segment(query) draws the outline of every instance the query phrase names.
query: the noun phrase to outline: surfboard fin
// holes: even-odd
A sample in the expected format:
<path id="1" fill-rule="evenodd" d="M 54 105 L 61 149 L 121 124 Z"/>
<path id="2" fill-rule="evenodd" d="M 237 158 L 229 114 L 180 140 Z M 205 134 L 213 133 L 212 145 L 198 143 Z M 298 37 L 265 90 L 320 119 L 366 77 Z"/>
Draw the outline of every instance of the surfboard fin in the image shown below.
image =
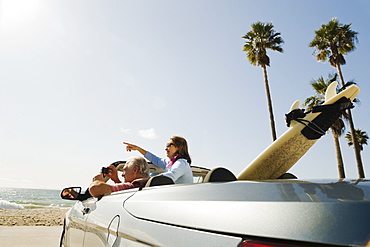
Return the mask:
<path id="1" fill-rule="evenodd" d="M 297 100 L 291 105 L 290 110 L 291 111 L 292 111 L 296 109 L 299 109 L 299 107 L 301 103 L 301 101 L 299 100 Z"/>
<path id="2" fill-rule="evenodd" d="M 332 82 L 327 88 L 325 94 L 325 102 L 326 102 L 331 98 L 335 96 L 336 96 L 337 92 L 336 94 L 336 89 L 338 85 L 338 82 L 336 81 Z"/>

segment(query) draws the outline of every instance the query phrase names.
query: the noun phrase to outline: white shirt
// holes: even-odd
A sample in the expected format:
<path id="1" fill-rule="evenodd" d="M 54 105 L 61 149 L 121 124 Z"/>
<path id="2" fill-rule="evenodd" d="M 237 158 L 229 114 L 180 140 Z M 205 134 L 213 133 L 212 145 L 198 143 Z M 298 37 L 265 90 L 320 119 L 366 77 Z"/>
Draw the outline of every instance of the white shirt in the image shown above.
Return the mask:
<path id="1" fill-rule="evenodd" d="M 193 183 L 193 177 L 191 168 L 189 164 L 186 159 L 177 159 L 171 167 L 167 167 L 167 166 L 170 162 L 169 158 L 164 159 L 157 156 L 147 151 L 147 153 L 143 156 L 154 164 L 164 169 L 164 172 L 161 174 L 170 178 L 174 181 L 175 184 L 188 183 Z"/>

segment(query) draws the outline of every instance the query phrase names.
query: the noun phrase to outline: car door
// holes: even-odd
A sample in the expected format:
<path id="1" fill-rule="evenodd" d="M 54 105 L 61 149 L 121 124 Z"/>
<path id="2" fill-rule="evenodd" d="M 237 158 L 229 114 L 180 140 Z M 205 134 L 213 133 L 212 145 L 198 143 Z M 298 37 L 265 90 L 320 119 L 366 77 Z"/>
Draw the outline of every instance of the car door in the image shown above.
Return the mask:
<path id="1" fill-rule="evenodd" d="M 84 242 L 83 246 L 95 247 L 106 246 L 111 247 L 122 246 L 121 239 L 118 234 L 120 224 L 124 224 L 121 221 L 122 216 L 125 212 L 123 205 L 125 200 L 130 197 L 138 191 L 138 189 L 131 189 L 127 190 L 118 192 L 103 197 L 90 206 L 88 211 L 86 215 L 85 228 Z"/>
<path id="2" fill-rule="evenodd" d="M 65 234 L 63 242 L 64 246 L 68 246 L 72 247 L 76 246 L 80 247 L 84 245 L 84 240 L 86 228 L 86 221 L 89 215 L 87 214 L 93 204 L 94 205 L 96 202 L 96 198 L 91 198 L 81 202 L 77 200 L 76 204 L 71 208 L 66 217 L 65 228 Z"/>

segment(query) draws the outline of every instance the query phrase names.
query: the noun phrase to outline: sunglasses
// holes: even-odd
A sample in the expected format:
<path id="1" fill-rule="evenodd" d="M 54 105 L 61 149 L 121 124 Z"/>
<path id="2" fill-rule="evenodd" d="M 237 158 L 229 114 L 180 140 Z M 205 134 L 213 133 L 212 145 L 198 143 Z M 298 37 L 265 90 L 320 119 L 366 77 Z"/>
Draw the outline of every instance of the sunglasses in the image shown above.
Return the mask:
<path id="1" fill-rule="evenodd" d="M 174 143 L 170 143 L 166 145 L 166 148 L 168 148 L 173 145 L 174 145 Z"/>

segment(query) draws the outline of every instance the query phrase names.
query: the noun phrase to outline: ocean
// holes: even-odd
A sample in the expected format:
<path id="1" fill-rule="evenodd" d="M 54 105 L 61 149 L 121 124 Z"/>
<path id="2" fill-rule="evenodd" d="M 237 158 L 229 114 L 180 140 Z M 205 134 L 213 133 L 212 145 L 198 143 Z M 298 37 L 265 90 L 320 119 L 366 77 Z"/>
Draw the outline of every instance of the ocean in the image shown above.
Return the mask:
<path id="1" fill-rule="evenodd" d="M 65 200 L 61 199 L 60 194 L 60 190 L 31 189 L 15 188 L 0 188 L 0 209 L 39 209 L 62 208 L 67 208 L 72 206 L 76 201 Z"/>

